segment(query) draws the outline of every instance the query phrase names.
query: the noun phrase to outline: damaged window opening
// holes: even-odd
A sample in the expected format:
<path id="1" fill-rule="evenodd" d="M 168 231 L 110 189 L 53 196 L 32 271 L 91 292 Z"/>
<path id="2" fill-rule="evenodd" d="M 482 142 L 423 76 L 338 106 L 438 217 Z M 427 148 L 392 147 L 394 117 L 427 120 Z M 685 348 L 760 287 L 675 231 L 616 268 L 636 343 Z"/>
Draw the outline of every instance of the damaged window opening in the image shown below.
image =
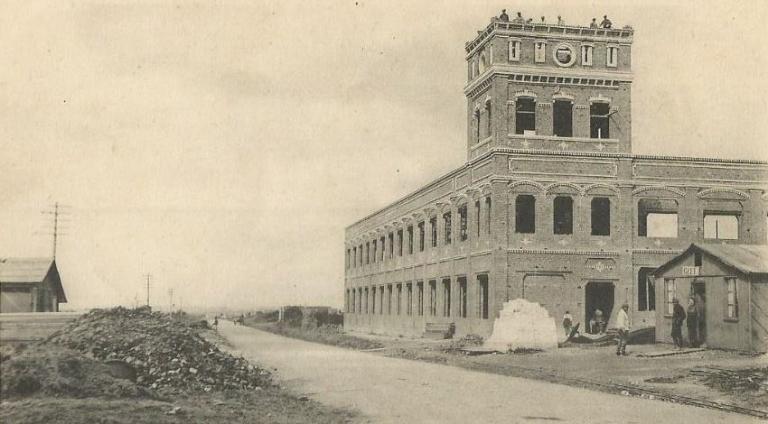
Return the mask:
<path id="1" fill-rule="evenodd" d="M 610 110 L 610 105 L 607 103 L 599 102 L 595 102 L 590 105 L 590 138 L 599 139 L 605 139 L 610 138 L 609 126 Z"/>
<path id="2" fill-rule="evenodd" d="M 398 256 L 403 256 L 403 246 L 404 242 L 403 237 L 403 230 L 401 229 L 397 231 L 398 245 Z"/>
<path id="3" fill-rule="evenodd" d="M 487 101 L 485 105 L 486 115 L 486 137 L 490 137 L 492 134 L 492 106 L 490 101 Z"/>
<path id="4" fill-rule="evenodd" d="M 451 317 L 451 281 L 448 277 L 442 280 L 443 292 L 443 317 Z"/>
<path id="5" fill-rule="evenodd" d="M 515 120 L 516 124 L 516 134 L 524 134 L 527 132 L 533 132 L 535 135 L 535 126 L 536 122 L 535 113 L 535 100 L 531 98 L 526 98 L 522 97 L 517 99 L 516 106 Z"/>
<path id="6" fill-rule="evenodd" d="M 592 199 L 591 204 L 591 235 L 596 236 L 610 236 L 611 221 L 610 199 L 603 197 L 597 197 Z"/>
<path id="7" fill-rule="evenodd" d="M 388 248 L 389 254 L 388 256 L 391 260 L 394 256 L 394 233 L 390 232 L 388 236 L 389 242 L 389 250 Z"/>
<path id="8" fill-rule="evenodd" d="M 451 212 L 447 212 L 443 214 L 444 226 L 444 241 L 446 245 L 451 244 L 452 240 L 452 230 L 451 226 L 452 220 L 452 216 Z"/>
<path id="9" fill-rule="evenodd" d="M 366 287 L 364 290 L 364 314 L 369 314 L 369 289 Z"/>
<path id="10" fill-rule="evenodd" d="M 553 107 L 553 135 L 561 137 L 573 137 L 572 112 L 573 105 L 571 101 L 563 100 L 555 100 Z"/>
<path id="11" fill-rule="evenodd" d="M 638 236 L 642 237 L 657 238 L 678 238 L 678 205 L 676 201 L 671 199 L 657 199 L 646 198 L 638 200 Z"/>
<path id="12" fill-rule="evenodd" d="M 414 253 L 413 246 L 413 238 L 414 234 L 413 227 L 412 225 L 407 227 L 407 235 L 408 241 L 407 248 L 407 252 L 409 255 Z"/>
<path id="13" fill-rule="evenodd" d="M 705 212 L 704 217 L 704 238 L 707 239 L 734 240 L 738 240 L 739 228 L 739 218 L 737 214 L 731 214 L 719 212 Z"/>
<path id="14" fill-rule="evenodd" d="M 467 318 L 467 284 L 466 277 L 458 277 L 459 289 L 459 295 L 460 309 L 459 313 L 461 318 Z"/>
<path id="15" fill-rule="evenodd" d="M 477 275 L 478 289 L 478 295 L 479 303 L 478 308 L 479 318 L 484 319 L 488 319 L 489 315 L 489 311 L 488 302 L 489 298 L 488 281 L 488 275 L 484 274 L 479 274 L 481 275 Z"/>
<path id="16" fill-rule="evenodd" d="M 655 272 L 656 268 L 643 267 L 639 269 L 637 278 L 638 308 L 639 311 L 655 311 L 655 281 L 652 273 Z"/>
<path id="17" fill-rule="evenodd" d="M 467 224 L 467 205 L 466 204 L 459 206 L 458 210 L 460 221 L 460 241 L 466 241 L 468 237 Z"/>
<path id="18" fill-rule="evenodd" d="M 357 247 L 354 247 L 353 250 L 353 259 L 352 266 L 353 268 L 357 267 Z"/>
<path id="19" fill-rule="evenodd" d="M 377 290 L 376 287 L 372 287 L 371 292 L 372 297 L 371 308 L 371 314 L 375 314 L 376 312 L 376 294 Z"/>
<path id="20" fill-rule="evenodd" d="M 480 207 L 481 205 L 479 200 L 475 201 L 475 216 L 476 232 L 476 236 L 479 237 L 481 232 L 480 217 L 481 216 Z"/>
<path id="21" fill-rule="evenodd" d="M 392 315 L 392 300 L 393 288 L 392 284 L 388 284 L 390 285 L 387 285 L 387 315 Z"/>
<path id="22" fill-rule="evenodd" d="M 480 110 L 475 110 L 474 114 L 475 120 L 475 139 L 476 143 L 479 143 L 481 139 L 480 131 L 481 129 L 481 115 Z"/>
<path id="23" fill-rule="evenodd" d="M 411 316 L 413 311 L 413 295 L 412 284 L 407 282 L 406 287 L 406 315 Z"/>
<path id="24" fill-rule="evenodd" d="M 417 224 L 419 236 L 418 243 L 420 253 L 421 252 L 423 252 L 425 247 L 425 223 L 426 222 L 422 221 Z"/>
<path id="25" fill-rule="evenodd" d="M 418 316 L 423 316 L 424 314 L 424 286 L 423 281 L 419 281 L 418 283 L 417 281 L 417 312 Z"/>
<path id="26" fill-rule="evenodd" d="M 429 280 L 430 298 L 430 316 L 436 316 L 437 306 L 437 295 L 436 280 Z"/>
<path id="27" fill-rule="evenodd" d="M 358 314 L 362 314 L 363 312 L 363 300 L 362 296 L 363 294 L 363 290 L 364 289 L 360 288 L 357 290 L 358 296 Z"/>
<path id="28" fill-rule="evenodd" d="M 376 263 L 377 261 L 377 242 L 375 239 L 372 243 L 372 263 Z"/>
<path id="29" fill-rule="evenodd" d="M 491 233 L 491 207 L 492 203 L 490 195 L 485 198 L 486 216 L 486 233 L 489 234 Z"/>
<path id="30" fill-rule="evenodd" d="M 380 315 L 384 315 L 384 298 L 385 286 L 381 285 L 383 286 L 380 286 L 379 307 Z"/>
<path id="31" fill-rule="evenodd" d="M 531 234 L 535 233 L 535 219 L 536 215 L 535 208 L 536 198 L 532 195 L 527 195 L 525 194 L 516 196 L 515 209 L 515 229 L 516 233 L 527 234 Z"/>
<path id="32" fill-rule="evenodd" d="M 561 235 L 568 235 L 573 233 L 573 201 L 571 197 L 565 196 L 556 196 L 553 202 L 554 210 L 554 217 L 553 228 L 554 234 Z"/>
<path id="33" fill-rule="evenodd" d="M 434 247 L 433 248 L 437 246 L 438 235 L 437 222 L 437 217 L 435 216 L 430 218 L 431 238 L 431 247 Z"/>
<path id="34" fill-rule="evenodd" d="M 365 249 L 365 262 L 366 264 L 370 264 L 370 242 L 366 242 Z"/>
<path id="35" fill-rule="evenodd" d="M 396 313 L 397 315 L 401 315 L 402 294 L 402 284 L 397 284 L 396 289 Z"/>
<path id="36" fill-rule="evenodd" d="M 385 236 L 382 236 L 380 239 L 381 248 L 380 255 L 380 260 L 382 263 L 385 259 L 385 251 L 386 241 Z"/>

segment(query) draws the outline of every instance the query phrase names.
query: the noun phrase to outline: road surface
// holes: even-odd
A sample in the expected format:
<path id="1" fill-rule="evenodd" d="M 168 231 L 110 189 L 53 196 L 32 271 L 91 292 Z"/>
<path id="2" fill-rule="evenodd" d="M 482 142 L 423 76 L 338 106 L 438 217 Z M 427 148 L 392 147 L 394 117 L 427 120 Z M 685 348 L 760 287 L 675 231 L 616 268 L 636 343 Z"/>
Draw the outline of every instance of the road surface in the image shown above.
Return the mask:
<path id="1" fill-rule="evenodd" d="M 277 369 L 277 377 L 283 386 L 327 405 L 359 411 L 367 422 L 382 423 L 594 423 L 730 423 L 754 423 L 759 421 L 751 417 L 699 408 L 609 394 L 533 380 L 477 372 L 454 367 L 387 357 L 292 339 L 222 321 L 218 331 L 232 343 L 234 352 L 262 365 Z"/>

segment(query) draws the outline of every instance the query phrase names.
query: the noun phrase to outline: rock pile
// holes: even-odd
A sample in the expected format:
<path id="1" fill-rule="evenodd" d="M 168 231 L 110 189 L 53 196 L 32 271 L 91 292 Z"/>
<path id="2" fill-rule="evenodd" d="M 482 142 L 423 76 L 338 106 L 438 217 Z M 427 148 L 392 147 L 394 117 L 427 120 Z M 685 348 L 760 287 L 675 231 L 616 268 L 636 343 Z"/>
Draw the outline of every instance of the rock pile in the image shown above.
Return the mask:
<path id="1" fill-rule="evenodd" d="M 204 391 L 234 389 L 252 389 L 269 385 L 272 377 L 269 372 L 220 350 L 212 343 L 201 337 L 200 330 L 185 321 L 173 320 L 166 314 L 157 312 L 153 313 L 147 308 L 129 309 L 118 307 L 110 310 L 94 310 L 84 315 L 48 339 L 45 343 L 56 343 L 84 353 L 92 358 L 104 361 L 122 361 L 134 368 L 136 372 L 136 384 L 153 389 L 173 389 L 195 391 Z"/>

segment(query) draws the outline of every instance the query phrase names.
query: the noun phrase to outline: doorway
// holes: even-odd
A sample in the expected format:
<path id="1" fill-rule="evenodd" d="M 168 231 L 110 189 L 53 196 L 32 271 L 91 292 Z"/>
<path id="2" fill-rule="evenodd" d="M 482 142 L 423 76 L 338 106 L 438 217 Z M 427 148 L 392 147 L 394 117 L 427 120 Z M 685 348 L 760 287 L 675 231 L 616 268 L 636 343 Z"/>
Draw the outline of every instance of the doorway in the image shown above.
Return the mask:
<path id="1" fill-rule="evenodd" d="M 698 318 L 698 330 L 699 344 L 706 343 L 706 300 L 706 284 L 702 281 L 694 281 L 691 286 L 691 295 L 694 299 Z"/>
<path id="2" fill-rule="evenodd" d="M 610 319 L 614 305 L 614 284 L 611 282 L 590 282 L 586 284 L 585 293 L 585 320 L 587 324 L 587 328 L 589 332 L 594 333 L 604 331 Z M 600 321 L 600 317 L 595 315 L 598 310 L 602 313 L 602 324 Z M 595 324 L 603 328 L 592 328 Z M 589 325 L 591 321 L 593 325 Z"/>

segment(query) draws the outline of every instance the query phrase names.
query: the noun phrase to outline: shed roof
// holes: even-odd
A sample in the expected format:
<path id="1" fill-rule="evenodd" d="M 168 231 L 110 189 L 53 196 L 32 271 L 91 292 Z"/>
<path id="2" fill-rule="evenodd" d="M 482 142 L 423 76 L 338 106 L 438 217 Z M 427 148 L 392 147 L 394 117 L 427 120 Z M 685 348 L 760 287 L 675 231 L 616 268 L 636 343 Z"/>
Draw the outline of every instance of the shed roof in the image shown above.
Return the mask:
<path id="1" fill-rule="evenodd" d="M 33 284 L 43 282 L 50 273 L 52 282 L 57 290 L 59 298 L 61 302 L 66 302 L 66 298 L 56 265 L 55 260 L 51 258 L 0 258 L 0 284 L 12 283 L 15 284 Z"/>
<path id="2" fill-rule="evenodd" d="M 693 243 L 685 251 L 658 268 L 655 274 L 658 275 L 667 270 L 680 259 L 688 255 L 693 251 L 701 252 L 713 257 L 725 265 L 734 268 L 744 274 L 753 275 L 768 275 L 768 245 L 715 244 L 703 244 Z"/>

